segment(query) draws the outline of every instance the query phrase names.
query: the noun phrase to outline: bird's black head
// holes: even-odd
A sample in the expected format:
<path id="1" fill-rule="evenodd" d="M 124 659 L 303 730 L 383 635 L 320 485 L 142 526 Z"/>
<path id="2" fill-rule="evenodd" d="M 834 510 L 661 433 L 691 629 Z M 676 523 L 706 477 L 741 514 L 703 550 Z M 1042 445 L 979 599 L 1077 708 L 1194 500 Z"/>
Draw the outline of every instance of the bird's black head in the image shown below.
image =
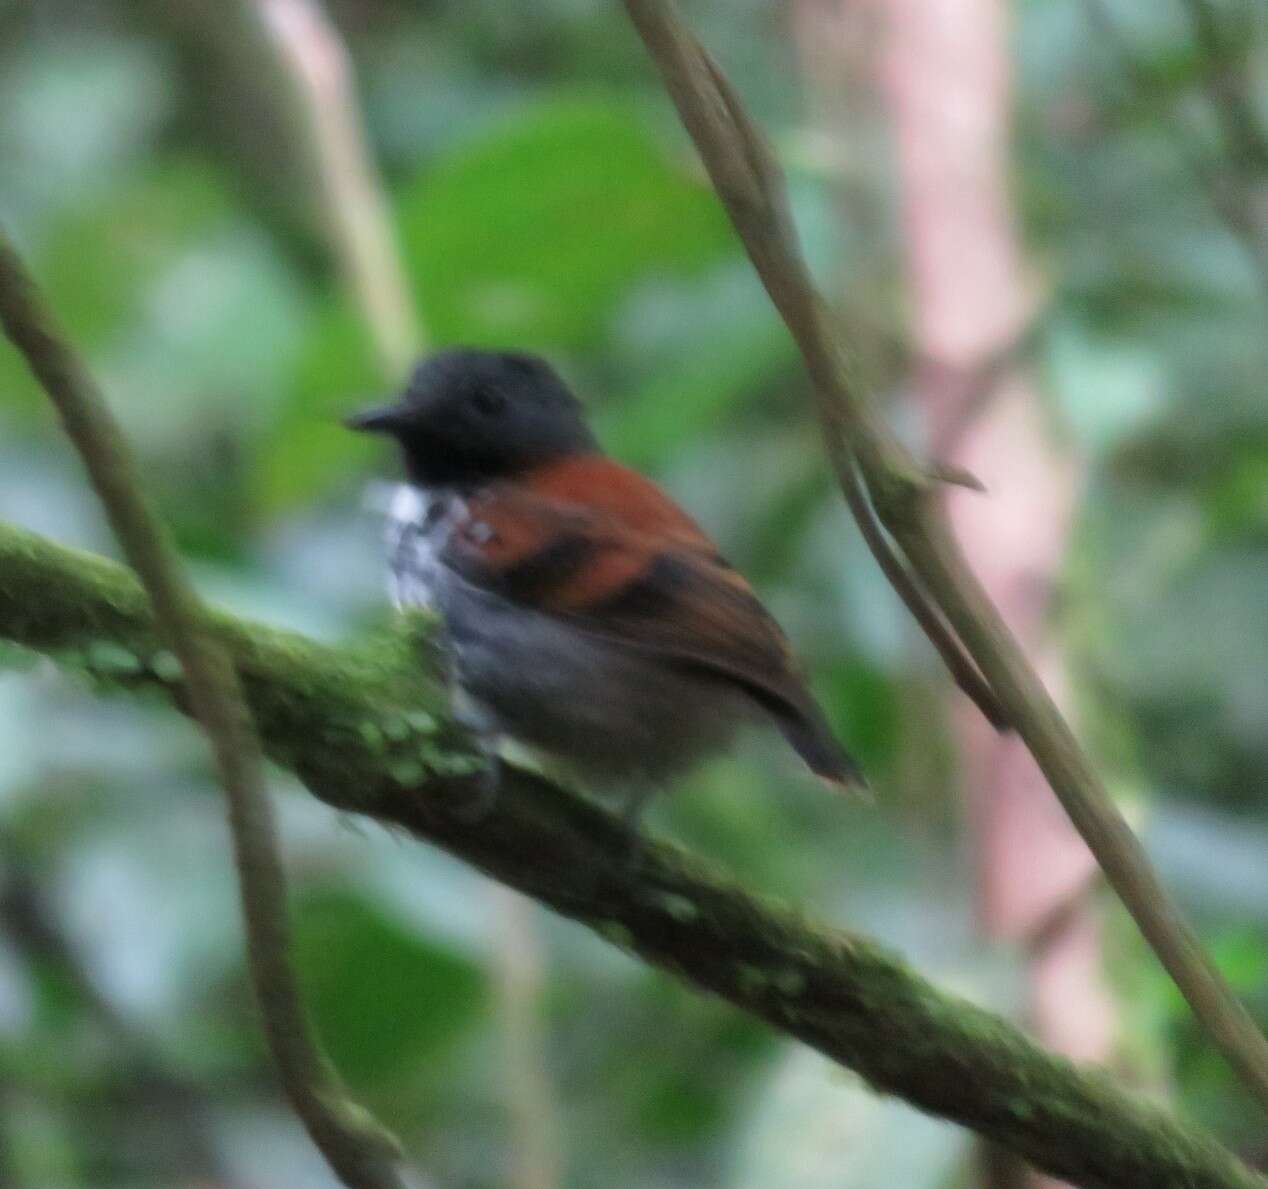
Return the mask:
<path id="1" fill-rule="evenodd" d="M 464 485 L 511 476 L 555 458 L 597 451 L 598 445 L 586 423 L 579 402 L 548 363 L 534 355 L 460 348 L 442 351 L 418 363 L 400 401 L 362 411 L 344 422 L 354 430 L 391 434 L 401 445 L 409 478 L 425 486 Z"/>

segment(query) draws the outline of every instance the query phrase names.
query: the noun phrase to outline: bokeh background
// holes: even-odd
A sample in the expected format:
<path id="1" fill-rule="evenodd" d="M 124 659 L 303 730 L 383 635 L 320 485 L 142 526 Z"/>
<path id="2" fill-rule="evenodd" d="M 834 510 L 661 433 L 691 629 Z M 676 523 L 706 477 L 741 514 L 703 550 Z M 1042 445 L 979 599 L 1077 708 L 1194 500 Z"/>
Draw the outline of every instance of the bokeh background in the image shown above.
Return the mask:
<path id="1" fill-rule="evenodd" d="M 970 554 L 1032 649 L 1226 975 L 1268 1026 L 1268 10 L 1260 0 L 867 0 L 696 0 L 684 7 L 777 145 L 811 268 L 837 300 L 878 396 L 912 444 L 970 462 L 992 490 L 952 505 Z M 827 919 L 880 936 L 929 974 L 1198 1116 L 1250 1160 L 1268 1161 L 1263 1124 L 1068 835 L 1023 760 L 974 724 L 860 544 L 825 468 L 803 375 L 618 4 L 600 0 L 332 1 L 324 10 L 343 43 L 422 340 L 522 346 L 547 353 L 583 393 L 609 449 L 660 478 L 708 527 L 789 629 L 836 726 L 874 778 L 875 807 L 830 801 L 767 741 L 711 765 L 649 813 L 649 823 Z M 386 618 L 372 482 L 395 474 L 387 452 L 337 428 L 339 414 L 400 384 L 399 355 L 371 328 L 328 218 L 302 98 L 251 4 L 184 0 L 0 1 L 0 213 L 108 392 L 201 588 L 229 608 L 333 640 Z M 448 857 L 319 807 L 278 773 L 301 972 L 321 1034 L 355 1093 L 405 1138 L 416 1165 L 435 1186 L 928 1187 L 1018 1183 L 959 1131 L 877 1098 L 827 1063 L 493 887 Z M 83 679 L 6 650 L 0 666 L 0 1184 L 20 1189 L 332 1184 L 279 1097 L 249 1001 L 221 803 L 196 732 L 161 707 L 98 696 Z M 94 551 L 116 552 L 76 463 L 14 352 L 0 348 L 0 517 Z"/>

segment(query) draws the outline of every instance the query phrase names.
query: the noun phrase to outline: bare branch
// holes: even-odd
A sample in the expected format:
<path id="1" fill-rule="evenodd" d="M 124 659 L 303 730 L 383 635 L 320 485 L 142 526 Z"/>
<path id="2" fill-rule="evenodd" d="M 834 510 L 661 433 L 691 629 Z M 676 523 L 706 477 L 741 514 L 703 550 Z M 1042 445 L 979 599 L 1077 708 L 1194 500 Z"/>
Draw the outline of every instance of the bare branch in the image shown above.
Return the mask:
<path id="1" fill-rule="evenodd" d="M 57 408 L 65 431 L 79 453 L 122 548 L 152 600 L 155 617 L 184 671 L 190 705 L 210 744 L 227 801 L 247 936 L 249 964 L 271 1051 L 287 1093 L 317 1146 L 350 1189 L 403 1189 L 396 1167 L 400 1146 L 362 1109 L 349 1100 L 311 1032 L 290 960 L 285 878 L 278 851 L 275 822 L 266 791 L 259 743 L 231 661 L 207 630 L 205 612 L 140 487 L 127 444 L 95 382 L 52 321 L 13 246 L 0 233 L 0 322 Z"/>
<path id="2" fill-rule="evenodd" d="M 963 559 L 931 494 L 929 476 L 881 422 L 856 384 L 844 348 L 836 342 L 788 221 L 771 213 L 785 210 L 784 184 L 773 156 L 719 69 L 681 21 L 671 0 L 625 0 L 625 7 L 648 48 L 753 263 L 800 348 L 813 383 L 829 456 L 840 478 L 852 456 L 858 460 L 873 506 L 940 614 L 954 630 L 1032 754 L 1114 888 L 1205 1029 L 1262 1105 L 1268 1107 L 1268 1043 L 1214 966 L 1154 872 L 1145 853 L 1018 644 Z"/>

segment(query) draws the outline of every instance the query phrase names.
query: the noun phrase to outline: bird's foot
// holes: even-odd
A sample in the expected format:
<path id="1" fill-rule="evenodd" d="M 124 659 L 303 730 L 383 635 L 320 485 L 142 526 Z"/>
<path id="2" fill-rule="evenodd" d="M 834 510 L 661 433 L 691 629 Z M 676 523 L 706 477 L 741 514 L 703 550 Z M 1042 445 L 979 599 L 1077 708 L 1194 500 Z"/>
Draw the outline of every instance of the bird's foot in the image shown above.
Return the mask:
<path id="1" fill-rule="evenodd" d="M 469 793 L 455 811 L 455 815 L 464 825 L 474 825 L 484 820 L 496 807 L 502 779 L 502 761 L 494 744 L 480 746 L 486 763 L 469 784 Z"/>
<path id="2" fill-rule="evenodd" d="M 655 790 L 653 786 L 641 786 L 628 793 L 621 807 L 620 818 L 627 831 L 626 852 L 623 865 L 626 875 L 632 880 L 640 868 L 645 851 L 646 841 L 641 826 L 643 814 Z"/>

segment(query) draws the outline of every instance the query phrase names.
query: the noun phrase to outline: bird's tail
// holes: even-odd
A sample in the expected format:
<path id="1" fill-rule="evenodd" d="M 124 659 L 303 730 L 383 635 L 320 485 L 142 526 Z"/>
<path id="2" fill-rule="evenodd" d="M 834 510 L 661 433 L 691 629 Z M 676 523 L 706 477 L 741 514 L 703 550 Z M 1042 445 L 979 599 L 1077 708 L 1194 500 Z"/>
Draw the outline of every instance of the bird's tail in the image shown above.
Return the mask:
<path id="1" fill-rule="evenodd" d="M 781 731 L 812 772 L 833 785 L 848 791 L 866 794 L 870 793 L 869 785 L 860 767 L 835 737 L 820 708 L 808 694 L 795 705 L 784 705 L 772 708 Z"/>

